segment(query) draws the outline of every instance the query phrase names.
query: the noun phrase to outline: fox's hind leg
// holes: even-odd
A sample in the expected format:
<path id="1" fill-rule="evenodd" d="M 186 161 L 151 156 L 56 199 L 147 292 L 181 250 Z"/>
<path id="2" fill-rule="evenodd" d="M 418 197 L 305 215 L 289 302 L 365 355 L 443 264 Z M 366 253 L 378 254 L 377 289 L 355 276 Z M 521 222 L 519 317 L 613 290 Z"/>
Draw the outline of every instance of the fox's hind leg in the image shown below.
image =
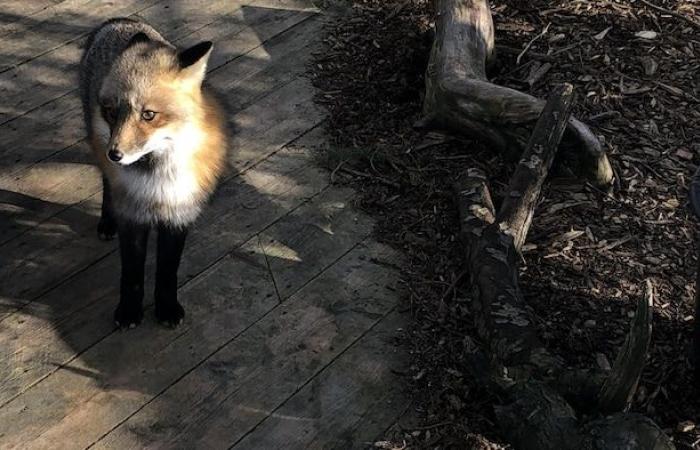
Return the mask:
<path id="1" fill-rule="evenodd" d="M 102 178 L 103 182 L 103 197 L 101 211 L 101 216 L 98 225 L 98 237 L 102 240 L 112 240 L 117 232 L 117 226 L 113 211 L 111 189 L 107 178 L 103 176 Z"/>
<path id="2" fill-rule="evenodd" d="M 144 270 L 149 230 L 149 226 L 120 222 L 118 227 L 121 261 L 120 301 L 115 313 L 115 323 L 122 328 L 133 328 L 141 322 L 143 317 L 144 275 Z"/>
<path id="3" fill-rule="evenodd" d="M 157 320 L 170 327 L 174 327 L 180 324 L 184 317 L 184 310 L 177 299 L 177 274 L 187 233 L 187 228 L 175 228 L 162 224 L 158 229 L 158 240 L 155 297 L 155 313 Z"/>

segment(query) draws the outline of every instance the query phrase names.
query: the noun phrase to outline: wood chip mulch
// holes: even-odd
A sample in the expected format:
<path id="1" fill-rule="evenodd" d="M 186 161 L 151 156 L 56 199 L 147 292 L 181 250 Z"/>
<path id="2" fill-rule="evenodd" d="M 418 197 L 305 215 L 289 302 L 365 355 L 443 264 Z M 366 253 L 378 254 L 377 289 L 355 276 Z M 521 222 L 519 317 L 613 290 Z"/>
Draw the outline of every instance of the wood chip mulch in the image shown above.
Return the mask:
<path id="1" fill-rule="evenodd" d="M 700 157 L 700 3 L 693 0 L 531 0 L 493 0 L 498 62 L 492 81 L 545 98 L 555 84 L 573 82 L 578 96 L 573 114 L 591 126 L 604 144 L 620 180 L 613 194 L 598 191 L 579 179 L 551 179 L 543 192 L 523 255 L 521 284 L 546 345 L 573 367 L 605 367 L 612 363 L 626 333 L 645 279 L 650 278 L 657 290 L 652 346 L 632 410 L 647 414 L 672 436 L 678 448 L 700 448 L 700 387 L 695 384 L 688 354 L 692 327 L 697 225 L 687 205 L 687 186 Z M 466 370 L 470 356 L 480 344 L 471 320 L 469 292 L 456 239 L 458 223 L 450 184 L 470 166 L 486 170 L 497 202 L 515 165 L 476 141 L 413 129 L 420 116 L 423 76 L 430 46 L 432 9 L 426 0 L 322 0 L 328 19 L 321 49 L 316 53 L 310 75 L 319 91 L 316 100 L 330 111 L 326 128 L 334 146 L 318 158 L 331 170 L 334 182 L 353 184 L 361 193 L 358 206 L 378 219 L 377 237 L 407 253 L 409 261 L 403 272 L 406 288 L 405 307 L 413 318 L 407 341 L 413 364 L 403 372 L 415 400 L 411 408 L 374 448 L 509 448 L 500 437 L 492 407 L 500 400 L 490 396 Z"/>

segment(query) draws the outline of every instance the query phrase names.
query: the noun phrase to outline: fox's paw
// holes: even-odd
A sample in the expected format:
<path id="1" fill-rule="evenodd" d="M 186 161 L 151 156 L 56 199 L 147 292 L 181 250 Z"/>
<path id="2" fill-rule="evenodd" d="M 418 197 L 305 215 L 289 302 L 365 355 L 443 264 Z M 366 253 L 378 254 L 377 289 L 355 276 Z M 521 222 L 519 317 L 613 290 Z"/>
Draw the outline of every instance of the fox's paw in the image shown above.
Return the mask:
<path id="1" fill-rule="evenodd" d="M 140 324 L 143 318 L 143 311 L 141 305 L 125 305 L 120 303 L 116 309 L 114 316 L 115 324 L 121 329 L 134 328 Z"/>
<path id="2" fill-rule="evenodd" d="M 175 328 L 183 322 L 185 314 L 184 308 L 180 304 L 179 302 L 175 301 L 176 302 L 160 303 L 156 302 L 155 315 L 157 320 L 164 325 L 170 328 Z"/>
<path id="3" fill-rule="evenodd" d="M 97 229 L 99 239 L 105 241 L 113 240 L 117 232 L 117 225 L 115 220 L 111 217 L 103 215 L 100 219 Z"/>

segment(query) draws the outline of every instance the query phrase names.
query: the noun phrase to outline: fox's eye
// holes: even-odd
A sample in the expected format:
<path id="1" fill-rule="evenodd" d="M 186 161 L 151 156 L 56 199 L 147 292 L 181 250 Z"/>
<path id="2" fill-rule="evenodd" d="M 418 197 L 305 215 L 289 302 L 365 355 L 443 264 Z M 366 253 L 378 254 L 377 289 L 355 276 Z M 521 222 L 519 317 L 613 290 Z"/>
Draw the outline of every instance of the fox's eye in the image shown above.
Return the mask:
<path id="1" fill-rule="evenodd" d="M 146 110 L 142 112 L 141 116 L 143 120 L 148 121 L 152 121 L 155 117 L 156 113 L 154 111 L 148 110 Z"/>

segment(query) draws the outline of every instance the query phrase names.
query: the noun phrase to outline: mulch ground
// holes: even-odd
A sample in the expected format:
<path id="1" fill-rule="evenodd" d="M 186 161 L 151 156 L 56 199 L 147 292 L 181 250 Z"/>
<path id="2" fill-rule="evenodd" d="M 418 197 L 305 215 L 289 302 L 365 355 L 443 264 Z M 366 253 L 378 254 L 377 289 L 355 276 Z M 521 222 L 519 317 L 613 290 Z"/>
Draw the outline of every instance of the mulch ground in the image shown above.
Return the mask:
<path id="1" fill-rule="evenodd" d="M 679 448 L 698 448 L 700 429 L 700 390 L 694 381 L 689 353 L 693 316 L 696 222 L 687 205 L 687 186 L 700 157 L 700 28 L 676 15 L 664 13 L 641 0 L 530 0 L 493 0 L 498 57 L 492 81 L 544 98 L 556 83 L 573 82 L 578 96 L 574 113 L 599 135 L 618 175 L 617 189 L 611 194 L 600 192 L 579 180 L 551 179 L 544 189 L 523 255 L 521 285 L 547 347 L 574 367 L 596 367 L 612 362 L 624 338 L 646 279 L 651 279 L 657 291 L 651 352 L 631 410 L 647 414 L 671 435 Z M 428 1 L 361 0 L 351 3 L 325 1 L 330 19 L 310 73 L 319 92 L 316 100 L 329 110 L 327 131 L 335 145 L 320 157 L 338 183 L 352 183 L 361 193 L 358 206 L 378 219 L 377 236 L 383 241 L 403 250 L 409 259 L 404 271 L 407 296 L 404 303 L 413 318 L 407 341 L 413 364 L 404 373 L 414 397 L 413 407 L 376 448 L 507 448 L 495 424 L 493 405 L 499 403 L 464 371 L 468 356 L 481 344 L 473 328 L 469 297 L 456 236 L 458 231 L 456 208 L 452 200 L 452 182 L 469 167 L 480 167 L 488 174 L 497 202 L 515 166 L 476 141 L 414 130 L 413 124 L 420 118 L 425 68 L 428 58 L 432 12 Z M 700 4 L 693 1 L 654 0 L 655 4 L 700 23 Z M 519 61 L 518 55 L 540 33 Z"/>

